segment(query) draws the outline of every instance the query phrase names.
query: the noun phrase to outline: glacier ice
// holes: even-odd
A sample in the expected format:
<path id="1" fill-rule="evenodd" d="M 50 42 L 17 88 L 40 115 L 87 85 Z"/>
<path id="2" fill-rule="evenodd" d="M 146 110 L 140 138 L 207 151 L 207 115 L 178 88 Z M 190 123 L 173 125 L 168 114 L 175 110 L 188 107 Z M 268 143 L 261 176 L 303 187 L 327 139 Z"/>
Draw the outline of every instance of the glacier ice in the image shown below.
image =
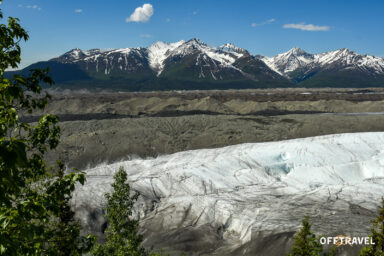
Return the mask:
<path id="1" fill-rule="evenodd" d="M 105 202 L 103 197 L 105 192 L 110 191 L 113 173 L 121 166 L 127 171 L 131 187 L 142 194 L 135 208 L 135 217 L 140 218 L 143 231 L 147 235 L 172 232 L 186 228 L 202 229 L 208 225 L 220 231 L 221 240 L 228 241 L 232 249 L 248 243 L 261 234 L 276 234 L 296 231 L 305 215 L 313 216 L 314 230 L 323 234 L 331 234 L 342 232 L 352 235 L 368 235 L 370 222 L 384 193 L 384 132 L 340 134 L 266 143 L 250 143 L 212 149 L 203 149 L 181 152 L 152 159 L 137 159 L 98 166 L 87 170 L 87 183 L 78 187 L 73 199 L 78 216 L 86 225 L 94 227 L 95 218 L 90 218 L 91 212 L 100 211 Z"/>

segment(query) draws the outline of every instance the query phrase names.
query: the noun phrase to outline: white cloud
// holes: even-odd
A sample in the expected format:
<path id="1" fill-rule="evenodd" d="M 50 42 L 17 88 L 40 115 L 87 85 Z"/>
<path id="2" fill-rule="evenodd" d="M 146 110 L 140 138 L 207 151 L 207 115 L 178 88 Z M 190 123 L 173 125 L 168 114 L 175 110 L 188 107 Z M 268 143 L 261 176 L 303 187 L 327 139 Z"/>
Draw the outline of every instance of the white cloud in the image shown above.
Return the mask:
<path id="1" fill-rule="evenodd" d="M 153 36 L 150 34 L 141 34 L 140 37 L 145 38 L 150 38 Z"/>
<path id="2" fill-rule="evenodd" d="M 326 31 L 330 30 L 330 27 L 328 26 L 321 26 L 310 24 L 306 24 L 303 22 L 304 23 L 294 24 L 287 24 L 283 25 L 283 28 L 292 29 L 297 29 L 305 31 Z"/>
<path id="3" fill-rule="evenodd" d="M 267 20 L 260 23 L 252 23 L 251 26 L 254 27 L 261 26 L 272 23 L 276 21 L 273 17 L 272 19 Z"/>
<path id="4" fill-rule="evenodd" d="M 126 18 L 126 22 L 145 22 L 149 21 L 150 17 L 154 14 L 154 9 L 152 5 L 150 4 L 145 4 L 141 7 L 137 7 L 134 12 L 133 12 L 129 18 Z"/>
<path id="5" fill-rule="evenodd" d="M 40 12 L 41 8 L 37 5 L 28 5 L 24 6 L 20 4 L 18 4 L 19 9 L 20 8 L 24 8 L 22 7 L 29 9 L 39 10 Z"/>
<path id="6" fill-rule="evenodd" d="M 81 9 L 75 9 L 74 12 L 77 13 L 82 13 L 84 11 Z"/>

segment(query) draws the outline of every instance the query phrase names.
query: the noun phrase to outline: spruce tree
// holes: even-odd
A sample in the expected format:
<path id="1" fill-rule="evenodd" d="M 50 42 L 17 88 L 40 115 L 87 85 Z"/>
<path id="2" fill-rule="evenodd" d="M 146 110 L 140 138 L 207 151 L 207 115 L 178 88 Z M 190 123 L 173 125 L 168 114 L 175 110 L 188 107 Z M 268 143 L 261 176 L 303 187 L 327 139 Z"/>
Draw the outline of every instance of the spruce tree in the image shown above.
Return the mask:
<path id="1" fill-rule="evenodd" d="M 322 251 L 322 246 L 316 237 L 316 236 L 311 230 L 311 225 L 309 221 L 309 216 L 307 216 L 303 219 L 302 224 L 302 228 L 296 234 L 294 238 L 294 243 L 290 251 L 289 256 L 320 256 Z"/>
<path id="2" fill-rule="evenodd" d="M 132 210 L 134 205 L 138 198 L 139 194 L 137 193 L 132 195 L 130 186 L 127 182 L 127 174 L 122 167 L 114 174 L 114 183 L 112 184 L 113 192 L 104 194 L 107 200 L 107 204 L 105 210 L 105 218 L 108 224 L 106 231 L 106 240 L 105 244 L 96 244 L 91 253 L 95 256 L 160 256 L 165 255 L 161 252 L 150 252 L 144 249 L 141 244 L 143 239 L 139 232 L 139 221 L 132 218 Z"/>
<path id="3" fill-rule="evenodd" d="M 100 244 L 96 245 L 92 252 L 93 255 L 98 256 L 110 255 L 113 256 L 120 256 L 124 255 L 135 256 L 147 255 L 145 248 L 141 247 L 142 237 L 138 232 L 139 222 L 132 218 L 132 209 L 139 195 L 137 193 L 131 196 L 131 191 L 130 186 L 127 182 L 127 173 L 121 168 L 114 174 L 113 192 L 104 194 L 107 200 L 107 205 L 105 209 L 105 218 L 108 223 L 108 226 L 105 232 L 106 236 L 106 243 L 103 245 Z"/>
<path id="4" fill-rule="evenodd" d="M 384 256 L 384 198 L 382 198 L 381 206 L 379 208 L 379 212 L 377 218 L 372 221 L 372 224 L 370 237 L 371 237 L 374 244 L 371 245 L 364 248 L 360 251 L 360 256 Z"/>

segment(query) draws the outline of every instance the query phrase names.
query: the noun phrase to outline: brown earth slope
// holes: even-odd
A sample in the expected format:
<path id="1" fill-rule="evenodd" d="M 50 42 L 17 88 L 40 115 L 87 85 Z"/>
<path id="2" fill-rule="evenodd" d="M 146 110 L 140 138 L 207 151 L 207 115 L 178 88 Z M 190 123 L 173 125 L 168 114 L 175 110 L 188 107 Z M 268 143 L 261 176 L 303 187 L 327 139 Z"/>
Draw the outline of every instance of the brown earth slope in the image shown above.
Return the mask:
<path id="1" fill-rule="evenodd" d="M 81 168 L 105 162 L 110 162 L 135 156 L 148 157 L 192 149 L 219 147 L 241 143 L 272 141 L 338 133 L 353 132 L 384 131 L 384 90 L 379 89 L 359 90 L 339 90 L 276 89 L 272 90 L 210 91 L 134 93 L 56 93 L 45 112 L 22 117 L 25 121 L 34 122 L 43 114 L 48 113 L 57 114 L 61 120 L 62 134 L 61 144 L 58 149 L 48 156 L 51 163 L 60 156 L 70 166 Z"/>

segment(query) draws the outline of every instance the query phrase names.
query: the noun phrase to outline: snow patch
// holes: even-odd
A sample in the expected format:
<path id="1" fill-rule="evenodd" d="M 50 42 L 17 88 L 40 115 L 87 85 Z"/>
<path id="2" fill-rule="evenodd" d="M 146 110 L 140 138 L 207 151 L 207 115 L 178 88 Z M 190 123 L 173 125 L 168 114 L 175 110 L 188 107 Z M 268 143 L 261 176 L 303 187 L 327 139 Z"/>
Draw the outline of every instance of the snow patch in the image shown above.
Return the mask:
<path id="1" fill-rule="evenodd" d="M 168 44 L 160 41 L 155 43 L 149 47 L 148 48 L 148 55 L 150 67 L 155 71 L 157 72 L 157 75 L 160 75 L 163 70 L 164 66 L 164 60 L 169 56 L 170 52 L 181 45 L 186 41 L 182 40 L 175 43 Z"/>

